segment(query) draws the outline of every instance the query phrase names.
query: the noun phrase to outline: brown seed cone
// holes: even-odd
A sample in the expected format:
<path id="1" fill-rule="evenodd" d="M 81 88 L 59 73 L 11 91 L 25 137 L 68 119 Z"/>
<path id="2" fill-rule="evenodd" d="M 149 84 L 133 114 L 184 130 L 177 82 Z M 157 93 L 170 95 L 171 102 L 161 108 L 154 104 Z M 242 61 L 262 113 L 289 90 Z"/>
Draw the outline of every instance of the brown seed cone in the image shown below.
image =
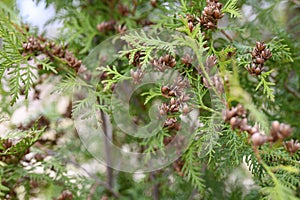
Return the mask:
<path id="1" fill-rule="evenodd" d="M 215 55 L 211 55 L 207 57 L 206 62 L 206 67 L 209 72 L 211 68 L 217 64 L 217 57 Z"/>
<path id="2" fill-rule="evenodd" d="M 103 22 L 97 25 L 97 28 L 99 32 L 104 32 L 114 30 L 114 25 L 115 27 L 116 22 L 115 20 L 111 20 L 109 21 Z"/>
<path id="3" fill-rule="evenodd" d="M 284 145 L 287 151 L 291 153 L 292 154 L 293 154 L 299 150 L 300 148 L 300 143 L 296 140 L 295 142 L 293 139 L 289 141 L 284 143 Z"/>
<path id="4" fill-rule="evenodd" d="M 277 122 L 279 121 L 274 121 L 273 123 L 272 121 L 272 126 L 270 132 L 271 137 L 272 135 L 272 141 L 274 142 L 278 140 L 282 140 L 286 138 L 291 136 L 292 134 L 292 128 L 287 124 Z"/>
<path id="5" fill-rule="evenodd" d="M 208 0 L 206 1 L 207 5 L 202 12 L 202 14 L 199 19 L 201 25 L 207 29 L 215 29 L 217 26 L 218 20 L 222 18 L 223 18 L 224 14 L 221 12 L 222 4 L 219 2 L 215 0 Z"/>
<path id="6" fill-rule="evenodd" d="M 180 176 L 183 176 L 184 175 L 182 171 L 183 165 L 184 167 L 184 163 L 179 157 L 179 159 L 174 162 L 173 161 L 172 167 L 177 171 Z"/>
<path id="7" fill-rule="evenodd" d="M 152 62 L 154 68 L 159 71 L 164 72 L 168 67 L 172 68 L 175 67 L 176 63 L 176 61 L 174 57 L 170 55 L 166 55 L 164 56 L 163 56 L 158 59 L 153 59 Z"/>
<path id="8" fill-rule="evenodd" d="M 8 149 L 9 148 L 13 145 L 12 139 L 6 139 L 2 145 L 4 149 Z"/>
<path id="9" fill-rule="evenodd" d="M 63 46 L 59 45 L 57 45 L 53 42 L 48 41 L 44 38 L 42 36 L 36 37 L 31 36 L 27 38 L 27 42 L 23 43 L 22 48 L 23 46 L 23 50 L 22 55 L 27 55 L 27 53 L 32 53 L 34 52 L 35 54 L 42 53 L 46 55 L 51 58 L 57 57 L 61 59 L 67 63 L 67 65 L 74 69 L 77 73 L 81 65 L 81 61 L 76 59 L 76 57 L 66 49 L 67 45 Z"/>
<path id="10" fill-rule="evenodd" d="M 252 57 L 252 63 L 246 66 L 247 71 L 252 75 L 256 75 L 256 76 L 260 75 L 264 68 L 264 64 L 272 55 L 271 51 L 268 49 L 266 49 L 266 44 L 265 46 L 264 42 L 259 42 L 257 41 L 255 47 L 251 53 Z"/>
<path id="11" fill-rule="evenodd" d="M 173 117 L 175 118 L 167 118 L 164 124 L 164 127 L 172 128 L 175 127 L 176 121 L 177 123 L 177 118 Z"/>
<path id="12" fill-rule="evenodd" d="M 247 69 L 248 72 L 252 75 L 258 76 L 259 75 L 262 73 L 264 68 L 260 65 L 256 65 L 253 61 L 251 64 L 247 65 L 246 69 Z"/>
<path id="13" fill-rule="evenodd" d="M 251 137 L 253 147 L 254 146 L 260 146 L 264 144 L 267 140 L 267 136 L 264 135 L 258 132 L 256 133 L 254 133 Z"/>
<path id="14" fill-rule="evenodd" d="M 151 6 L 155 8 L 156 6 L 157 8 L 157 1 L 155 0 L 150 0 L 150 2 Z"/>
<path id="15" fill-rule="evenodd" d="M 141 69 L 137 69 L 135 72 L 132 68 L 130 71 L 131 75 L 132 78 L 134 83 L 137 84 L 141 82 L 139 81 L 141 81 L 143 77 L 143 73 Z"/>
<path id="16" fill-rule="evenodd" d="M 192 59 L 190 55 L 188 54 L 185 55 L 185 56 L 181 58 L 182 63 L 187 66 L 190 66 L 192 63 Z"/>
<path id="17" fill-rule="evenodd" d="M 214 86 L 219 94 L 222 94 L 224 91 L 224 83 L 222 78 L 217 74 L 216 74 L 210 78 L 213 86 Z M 207 88 L 211 88 L 211 86 L 207 79 L 205 78 L 203 78 L 203 85 Z"/>
<path id="18" fill-rule="evenodd" d="M 73 194 L 68 190 L 66 190 L 62 192 L 58 199 L 59 200 L 72 200 L 73 198 Z"/>

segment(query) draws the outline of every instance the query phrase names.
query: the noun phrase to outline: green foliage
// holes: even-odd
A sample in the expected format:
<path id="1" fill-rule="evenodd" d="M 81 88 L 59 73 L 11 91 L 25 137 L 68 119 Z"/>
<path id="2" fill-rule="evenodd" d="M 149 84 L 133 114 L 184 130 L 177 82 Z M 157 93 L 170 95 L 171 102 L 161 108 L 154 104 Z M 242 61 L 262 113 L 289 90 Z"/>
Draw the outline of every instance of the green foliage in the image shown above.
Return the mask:
<path id="1" fill-rule="evenodd" d="M 24 199 L 39 198 L 34 192 L 35 187 L 49 198 L 63 199 L 60 195 L 64 191 L 70 191 L 75 199 L 240 199 L 299 199 L 300 178 L 299 151 L 288 153 L 284 143 L 291 138 L 300 140 L 299 107 L 300 72 L 299 9 L 296 5 L 298 1 L 239 1 L 235 0 L 219 1 L 224 4 L 220 12 L 229 16 L 220 21 L 223 27 L 206 28 L 201 20 L 203 10 L 208 4 L 204 1 L 191 0 L 169 1 L 128 1 L 100 1 L 86 0 L 72 1 L 46 0 L 46 6 L 53 5 L 57 15 L 47 23 L 59 22 L 63 24 L 58 37 L 54 40 L 55 44 L 68 44 L 66 48 L 84 63 L 78 71 L 68 70 L 67 61 L 54 55 L 43 59 L 40 51 L 28 51 L 25 55 L 23 44 L 27 42 L 28 36 L 38 37 L 34 31 L 25 31 L 26 27 L 18 19 L 18 14 L 9 1 L 0 2 L 1 13 L 4 17 L 0 17 L 0 37 L 3 45 L 0 50 L 1 108 L 3 114 L 0 124 L 9 130 L 7 135 L 0 132 L 0 198 L 20 199 L 16 192 L 20 187 L 25 188 Z M 167 121 L 163 121 L 164 127 L 158 130 L 156 134 L 142 139 L 123 134 L 111 115 L 109 119 L 112 125 L 112 135 L 111 142 L 120 149 L 130 147 L 130 151 L 146 154 L 146 162 L 158 154 L 159 149 L 164 154 L 166 145 L 175 135 L 185 117 L 183 110 L 195 110 L 197 128 L 189 136 L 188 145 L 181 156 L 169 166 L 150 173 L 143 173 L 141 179 L 135 174 L 114 171 L 108 166 L 96 166 L 94 159 L 84 148 L 70 118 L 79 115 L 84 118 L 95 117 L 105 130 L 104 120 L 96 118 L 104 112 L 110 116 L 115 102 L 111 101 L 114 86 L 122 81 L 132 81 L 131 72 L 138 70 L 145 74 L 152 65 L 153 60 L 167 54 L 172 55 L 176 62 L 172 69 L 182 75 L 190 84 L 190 101 L 169 106 L 178 106 L 178 112 L 166 112 L 165 120 L 178 119 L 173 127 L 168 127 Z M 171 99 L 175 99 L 174 95 L 162 92 L 163 83 L 158 82 L 156 85 L 143 88 L 130 101 L 130 112 L 133 122 L 137 125 L 143 125 L 149 120 L 148 111 L 154 112 L 165 111 L 150 107 L 156 102 L 170 103 Z M 272 56 L 264 65 L 264 70 L 259 76 L 251 76 L 245 68 L 252 62 L 252 53 L 256 41 L 264 41 Z M 45 103 L 38 119 L 20 124 L 13 124 L 14 115 L 24 104 L 30 109 L 40 97 Z M 270 126 L 274 120 L 290 124 L 293 128 L 294 134 L 288 138 L 271 143 Z M 235 128 L 235 122 L 243 118 L 250 127 L 257 127 L 256 131 L 266 135 L 268 144 L 255 145 L 247 127 Z M 105 48 L 115 47 L 113 43 L 108 43 L 104 49 L 93 48 L 116 33 L 120 33 L 118 39 L 125 44 L 115 55 L 109 55 Z M 226 111 L 240 103 L 247 111 L 245 116 L 235 115 L 235 120 L 226 120 Z M 61 104 L 60 98 L 66 98 L 69 103 L 64 114 L 58 114 L 54 107 Z M 188 56 L 196 57 L 196 63 L 191 63 L 177 55 L 182 48 L 188 49 Z M 216 63 L 211 67 L 207 56 L 216 56 Z M 48 92 L 45 86 L 52 85 L 51 98 L 43 94 Z M 244 185 L 244 180 L 253 180 L 253 187 Z M 112 56 L 117 60 L 109 64 L 110 59 L 105 60 L 105 56 Z M 216 22 L 213 14 L 204 20 Z M 104 149 L 108 160 L 110 155 L 108 150 Z M 250 15 L 243 12 L 247 9 L 251 11 Z M 49 103 L 53 98 L 57 98 L 55 103 Z M 95 73 L 89 73 L 95 65 Z M 97 57 L 87 56 L 90 52 Z M 139 32 L 133 29 L 143 27 Z M 169 89 L 177 89 L 168 84 Z M 47 104 L 55 104 L 50 109 Z M 68 129 L 62 126 L 69 123 Z M 217 82 L 214 75 L 219 76 Z M 37 5 L 42 1 L 36 0 Z"/>
<path id="2" fill-rule="evenodd" d="M 236 3 L 237 5 L 238 0 L 231 0 L 227 1 L 227 2 L 222 10 L 222 12 L 227 13 L 231 14 L 230 15 L 230 17 L 241 17 L 241 14 L 239 8 L 238 10 Z"/>
<path id="3" fill-rule="evenodd" d="M 104 67 L 97 68 L 99 69 L 97 70 L 102 71 L 104 72 L 108 74 L 106 75 L 112 75 L 113 77 L 112 79 L 104 80 L 103 79 L 102 84 L 105 84 L 105 86 L 103 90 L 105 91 L 111 88 L 112 85 L 119 82 L 123 80 L 131 79 L 131 77 L 120 74 L 117 69 L 116 66 L 112 66 L 112 68 L 111 68 L 108 66 Z"/>
<path id="4" fill-rule="evenodd" d="M 270 177 L 272 178 L 273 184 L 272 186 L 262 188 L 261 191 L 263 193 L 267 195 L 265 198 L 266 199 L 275 200 L 288 199 L 295 200 L 300 198 L 295 197 L 293 190 L 292 190 L 284 185 L 281 181 L 277 179 L 273 172 L 271 171 L 269 167 L 264 164 L 263 165 L 267 172 Z"/>
<path id="5" fill-rule="evenodd" d="M 4 149 L 6 150 L 2 153 L 0 153 L 0 155 L 13 155 L 20 158 L 21 157 L 24 155 L 25 151 L 35 143 L 40 137 L 44 130 L 39 130 L 31 129 L 33 130 L 24 131 L 20 131 L 9 133 L 10 138 L 16 140 L 18 140 L 18 142 L 10 147 L 11 148 Z M 1 142 L 2 145 L 6 140 L 6 138 L 1 138 L 0 142 Z M 0 149 L 3 149 L 3 145 L 1 148 Z"/>
<path id="6" fill-rule="evenodd" d="M 189 147 L 186 151 L 183 156 L 183 160 L 185 160 L 186 161 L 184 165 L 182 170 L 188 181 L 199 191 L 203 191 L 205 187 L 204 182 L 204 180 L 200 177 L 202 176 L 200 163 L 198 162 L 197 161 L 197 155 L 194 148 L 198 147 L 196 146 L 189 146 Z"/>
<path id="7" fill-rule="evenodd" d="M 293 62 L 293 59 L 291 54 L 290 49 L 284 40 L 285 39 L 279 39 L 281 38 L 274 37 L 268 44 L 267 46 L 269 47 L 271 52 L 272 52 L 272 60 L 276 61 L 278 63 L 282 63 Z"/>
<path id="8" fill-rule="evenodd" d="M 152 88 L 148 91 L 141 94 L 141 96 L 147 96 L 145 100 L 144 104 L 146 104 L 151 101 L 151 100 L 155 98 L 160 97 L 162 96 L 161 91 L 161 87 L 154 87 L 156 88 Z"/>
<path id="9" fill-rule="evenodd" d="M 141 56 L 140 63 L 142 66 L 142 68 L 145 68 L 148 63 L 153 59 L 153 52 L 155 51 L 162 50 L 166 53 L 168 53 L 174 56 L 175 56 L 175 49 L 178 44 L 178 40 L 166 41 L 162 41 L 159 36 L 150 36 L 145 34 L 144 30 L 139 31 L 141 32 L 137 32 L 133 31 L 133 32 L 121 37 L 121 39 L 125 41 L 129 44 L 133 46 L 133 48 L 128 50 L 120 51 L 120 57 L 124 57 L 125 55 L 129 54 L 129 64 L 133 64 L 135 54 L 139 52 Z"/>
<path id="10" fill-rule="evenodd" d="M 262 85 L 263 89 L 263 93 L 267 95 L 267 99 L 268 98 L 272 101 L 274 102 L 275 101 L 274 90 L 273 88 L 270 88 L 270 86 L 274 86 L 276 84 L 272 82 L 269 82 L 265 79 L 274 71 L 272 70 L 271 70 L 267 72 L 263 72 L 260 76 L 260 80 L 261 79 L 255 90 L 258 90 Z"/>
<path id="11" fill-rule="evenodd" d="M 0 19 L 0 38 L 4 38 L 2 46 L 4 46 L 0 52 L 1 57 L 0 60 L 0 77 L 1 79 L 6 71 L 10 75 L 8 80 L 10 88 L 11 102 L 12 106 L 16 102 L 20 94 L 22 88 L 24 88 L 25 95 L 27 96 L 31 86 L 33 83 L 34 75 L 33 71 L 34 67 L 26 63 L 26 59 L 21 54 L 19 50 L 24 40 L 24 36 L 20 33 L 15 31 L 15 27 L 12 21 L 5 17 Z"/>

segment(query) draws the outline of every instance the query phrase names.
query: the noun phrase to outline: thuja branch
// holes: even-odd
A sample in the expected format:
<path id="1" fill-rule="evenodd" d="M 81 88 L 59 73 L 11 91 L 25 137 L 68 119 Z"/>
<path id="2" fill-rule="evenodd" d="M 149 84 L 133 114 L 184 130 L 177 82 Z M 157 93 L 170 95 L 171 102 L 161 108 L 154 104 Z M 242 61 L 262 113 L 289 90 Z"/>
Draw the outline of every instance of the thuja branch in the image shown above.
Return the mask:
<path id="1" fill-rule="evenodd" d="M 105 137 L 105 146 L 106 162 L 107 168 L 106 166 L 107 174 L 107 183 L 110 188 L 113 188 L 113 169 L 109 166 L 111 166 L 111 148 L 110 143 L 112 140 L 112 129 L 108 127 L 108 123 L 107 125 L 108 119 L 103 110 L 101 108 L 100 113 L 100 115 L 102 127 Z M 105 103 L 99 99 L 101 98 L 98 96 L 97 96 L 97 102 L 100 106 L 101 105 Z"/>
<path id="2" fill-rule="evenodd" d="M 197 59 L 201 72 L 198 73 L 203 73 L 204 77 L 207 81 L 214 93 L 215 94 L 219 96 L 217 91 L 214 85 L 203 64 L 203 60 L 202 59 L 204 51 L 208 48 L 204 48 L 203 45 L 206 43 L 202 41 L 204 39 L 200 32 L 199 34 L 201 35 L 199 38 L 200 42 L 198 44 L 198 41 L 194 40 L 191 38 L 185 37 L 185 40 L 181 39 L 182 42 L 183 40 L 184 45 L 191 47 L 194 52 L 196 55 Z"/>

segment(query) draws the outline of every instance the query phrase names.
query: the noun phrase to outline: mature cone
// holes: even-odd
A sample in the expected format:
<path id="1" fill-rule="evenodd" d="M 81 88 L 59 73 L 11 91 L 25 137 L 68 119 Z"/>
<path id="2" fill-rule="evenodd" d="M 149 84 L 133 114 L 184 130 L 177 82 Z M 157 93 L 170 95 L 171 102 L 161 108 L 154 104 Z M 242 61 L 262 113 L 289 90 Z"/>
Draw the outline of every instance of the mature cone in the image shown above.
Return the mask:
<path id="1" fill-rule="evenodd" d="M 73 195 L 70 191 L 66 190 L 62 192 L 58 199 L 59 200 L 72 200 L 73 199 Z"/>
<path id="2" fill-rule="evenodd" d="M 254 133 L 251 137 L 252 141 L 252 145 L 255 146 L 260 146 L 264 144 L 266 141 L 267 143 L 267 136 L 264 135 L 258 132 L 256 133 Z"/>
<path id="3" fill-rule="evenodd" d="M 168 67 L 172 68 L 176 65 L 176 61 L 174 57 L 170 55 L 166 55 L 159 58 L 160 59 L 155 59 L 152 61 L 154 68 L 158 70 L 159 71 L 164 72 Z"/>
<path id="4" fill-rule="evenodd" d="M 287 151 L 291 153 L 292 154 L 296 152 L 300 149 L 300 143 L 296 140 L 295 142 L 293 139 L 289 141 L 284 144 Z"/>
<path id="5" fill-rule="evenodd" d="M 213 87 L 215 87 L 217 92 L 220 94 L 222 94 L 224 91 L 224 83 L 222 78 L 217 74 L 213 75 L 215 76 L 210 77 Z M 206 88 L 210 88 L 212 87 L 206 78 L 203 78 L 203 83 Z"/>
<path id="6" fill-rule="evenodd" d="M 287 124 L 277 122 L 279 121 L 274 121 L 272 124 L 271 131 L 270 129 L 270 134 L 272 137 L 272 141 L 274 142 L 278 140 L 283 140 L 283 139 L 291 136 L 292 134 L 292 128 Z"/>
<path id="7" fill-rule="evenodd" d="M 205 27 L 207 29 L 213 29 L 217 28 L 217 24 L 219 19 L 221 19 L 224 15 L 225 14 L 221 13 L 222 3 L 218 2 L 218 0 L 208 0 L 206 1 L 207 5 L 202 12 L 202 14 L 200 17 L 200 21 L 201 25 Z"/>
<path id="8" fill-rule="evenodd" d="M 245 131 L 251 136 L 258 132 L 259 132 L 259 130 L 257 126 L 253 126 L 249 125 L 246 116 L 247 118 L 246 114 L 247 114 L 245 109 L 244 108 L 241 104 L 239 104 L 235 107 L 233 107 L 229 110 L 223 110 L 222 115 L 223 113 L 223 118 L 225 122 L 229 123 L 232 129 L 238 129 L 241 131 Z"/>
<path id="9" fill-rule="evenodd" d="M 75 70 L 77 73 L 80 67 L 82 62 L 81 60 L 77 60 L 77 59 L 72 53 L 67 50 L 65 52 L 65 57 L 64 55 L 63 60 L 65 60 L 68 65 L 74 69 L 75 69 Z"/>
<path id="10" fill-rule="evenodd" d="M 173 162 L 172 166 L 177 172 L 180 176 L 183 176 L 184 175 L 182 169 L 184 165 L 184 161 L 180 158 L 179 159 L 174 162 Z"/>
<path id="11" fill-rule="evenodd" d="M 266 44 L 265 46 L 264 42 L 259 42 L 257 41 L 254 49 L 251 53 L 252 57 L 252 63 L 247 66 L 246 68 L 251 75 L 260 75 L 261 73 L 264 69 L 264 65 L 265 61 L 269 59 L 272 55 L 271 51 L 268 49 L 266 49 Z"/>
<path id="12" fill-rule="evenodd" d="M 252 61 L 252 63 L 247 65 L 246 68 L 248 72 L 252 75 L 256 75 L 257 76 L 261 74 L 261 73 L 264 69 L 264 67 L 258 66 L 254 63 Z"/>
<path id="13" fill-rule="evenodd" d="M 134 56 L 133 54 L 133 60 L 131 64 L 137 67 L 140 67 L 141 64 L 140 63 L 141 61 L 140 60 L 141 56 L 142 58 L 143 56 L 140 51 L 136 51 L 138 52 L 135 52 Z M 127 55 L 126 53 L 126 56 L 129 60 L 131 57 L 129 56 L 132 56 L 129 52 Z"/>
<path id="14" fill-rule="evenodd" d="M 10 148 L 13 144 L 13 143 L 12 139 L 9 138 L 5 140 L 2 145 L 4 149 L 6 149 Z"/>
<path id="15" fill-rule="evenodd" d="M 238 116 L 244 118 L 245 118 L 247 113 L 246 112 L 246 111 L 242 105 L 240 104 L 239 104 L 235 107 L 233 107 L 229 110 L 224 110 L 223 113 L 223 117 L 224 121 L 229 122 L 232 117 Z"/>
<path id="16" fill-rule="evenodd" d="M 127 29 L 126 25 L 122 24 L 124 25 L 119 25 L 115 27 L 117 28 L 115 28 L 117 32 L 121 34 L 125 33 Z"/>
<path id="17" fill-rule="evenodd" d="M 210 71 L 211 68 L 217 64 L 217 57 L 215 55 L 211 55 L 207 57 L 206 61 L 206 65 L 207 71 Z"/>
<path id="18" fill-rule="evenodd" d="M 187 66 L 190 66 L 192 63 L 192 59 L 190 55 L 188 54 L 185 55 L 185 56 L 181 58 L 182 63 Z"/>
<path id="19" fill-rule="evenodd" d="M 36 38 L 32 36 L 31 36 L 27 38 L 27 42 L 23 43 L 22 48 L 23 46 L 24 51 L 28 51 L 30 52 L 34 51 L 38 51 L 42 50 L 42 46 L 39 40 Z"/>
<path id="20" fill-rule="evenodd" d="M 175 118 L 167 118 L 164 124 L 164 127 L 172 128 L 175 127 L 177 120 L 177 118 L 173 117 Z"/>
<path id="21" fill-rule="evenodd" d="M 125 17 L 129 15 L 130 13 L 130 12 L 127 6 L 122 4 L 118 4 L 118 6 L 117 7 L 120 14 Z"/>
<path id="22" fill-rule="evenodd" d="M 175 97 L 176 95 L 176 90 L 175 92 L 173 85 L 172 87 L 166 86 L 162 86 L 161 89 L 162 96 L 167 97 L 165 98 Z"/>
<path id="23" fill-rule="evenodd" d="M 66 64 L 72 68 L 77 72 L 78 72 L 81 65 L 81 60 L 77 60 L 77 59 L 72 53 L 65 49 L 68 47 L 55 44 L 54 42 L 50 42 L 41 36 L 37 37 L 36 37 L 31 36 L 27 38 L 27 42 L 23 43 L 22 48 L 23 46 L 23 53 L 24 57 L 27 53 L 40 53 L 44 54 L 50 58 L 52 59 L 56 57 L 61 59 L 66 62 Z"/>
<path id="24" fill-rule="evenodd" d="M 143 74 L 143 73 L 141 69 L 137 69 L 135 72 L 132 68 L 130 71 L 131 75 L 132 78 L 134 83 L 137 84 L 142 80 Z"/>
<path id="25" fill-rule="evenodd" d="M 191 33 L 192 32 L 194 28 L 195 22 L 196 22 L 195 17 L 189 14 L 188 15 L 187 13 L 186 18 L 188 22 L 188 26 Z"/>
<path id="26" fill-rule="evenodd" d="M 116 22 L 115 20 L 111 20 L 109 21 L 103 22 L 97 25 L 97 28 L 99 32 L 104 32 L 112 30 L 114 30 L 114 25 L 115 27 Z"/>

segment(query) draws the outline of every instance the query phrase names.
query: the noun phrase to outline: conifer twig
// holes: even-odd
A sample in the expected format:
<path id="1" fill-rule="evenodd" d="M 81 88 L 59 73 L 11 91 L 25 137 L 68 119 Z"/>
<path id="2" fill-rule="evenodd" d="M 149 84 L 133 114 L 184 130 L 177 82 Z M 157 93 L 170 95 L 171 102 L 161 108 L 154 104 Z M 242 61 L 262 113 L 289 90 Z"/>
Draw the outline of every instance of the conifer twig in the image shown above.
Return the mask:
<path id="1" fill-rule="evenodd" d="M 159 200 L 159 186 L 156 182 L 153 187 L 152 192 L 153 200 Z M 151 182 L 155 182 L 155 177 L 156 179 L 155 172 L 151 172 L 150 174 L 150 178 Z"/>
<path id="2" fill-rule="evenodd" d="M 107 117 L 103 111 L 104 110 L 100 110 L 101 119 L 102 127 L 103 131 L 105 135 L 105 149 L 107 169 L 107 183 L 110 188 L 113 188 L 113 170 L 111 167 L 111 159 L 110 144 L 109 144 L 112 139 L 112 130 L 108 128 L 107 123 L 108 120 Z M 100 105 L 101 103 L 99 97 L 97 97 L 97 101 L 99 104 Z"/>
<path id="3" fill-rule="evenodd" d="M 221 30 L 221 33 L 231 42 L 234 40 L 228 35 L 230 34 L 228 34 L 223 30 Z"/>

